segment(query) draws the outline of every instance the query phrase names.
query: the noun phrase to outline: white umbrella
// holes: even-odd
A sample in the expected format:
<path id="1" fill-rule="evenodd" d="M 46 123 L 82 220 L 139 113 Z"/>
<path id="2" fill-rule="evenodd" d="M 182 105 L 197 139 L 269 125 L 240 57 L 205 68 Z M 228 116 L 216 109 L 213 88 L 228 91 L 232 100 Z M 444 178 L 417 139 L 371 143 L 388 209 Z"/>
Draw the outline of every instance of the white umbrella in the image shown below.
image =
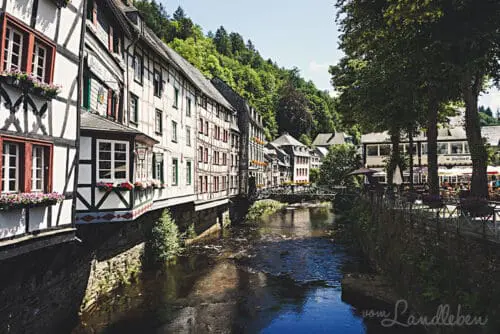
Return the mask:
<path id="1" fill-rule="evenodd" d="M 403 182 L 401 175 L 401 172 L 399 166 L 396 166 L 395 170 L 394 171 L 393 180 L 393 184 L 397 185 L 401 185 Z"/>

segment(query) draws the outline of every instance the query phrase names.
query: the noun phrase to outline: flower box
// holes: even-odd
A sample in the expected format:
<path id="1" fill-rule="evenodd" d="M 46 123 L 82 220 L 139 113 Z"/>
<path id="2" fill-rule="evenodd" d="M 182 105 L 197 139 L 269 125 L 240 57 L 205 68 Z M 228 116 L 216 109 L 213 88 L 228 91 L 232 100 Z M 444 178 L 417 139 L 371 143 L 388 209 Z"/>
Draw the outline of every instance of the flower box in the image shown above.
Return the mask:
<path id="1" fill-rule="evenodd" d="M 96 184 L 96 187 L 101 191 L 107 192 L 111 191 L 114 187 L 114 185 L 115 184 L 111 183 L 100 182 Z"/>
<path id="2" fill-rule="evenodd" d="M 18 194 L 6 194 L 0 196 L 0 211 L 8 211 L 18 209 L 51 206 L 63 201 L 65 198 L 65 196 L 57 193 L 20 193 Z"/>
<path id="3" fill-rule="evenodd" d="M 38 80 L 33 74 L 29 74 L 18 70 L 13 70 L 11 71 L 5 71 L 0 74 L 0 80 L 8 85 L 15 87 L 32 94 L 48 100 L 52 99 L 58 95 L 60 91 L 61 87 L 60 85 L 50 84 L 45 83 Z"/>
<path id="4" fill-rule="evenodd" d="M 122 191 L 131 191 L 134 187 L 134 185 L 132 183 L 128 182 L 124 182 L 115 186 L 115 189 Z"/>

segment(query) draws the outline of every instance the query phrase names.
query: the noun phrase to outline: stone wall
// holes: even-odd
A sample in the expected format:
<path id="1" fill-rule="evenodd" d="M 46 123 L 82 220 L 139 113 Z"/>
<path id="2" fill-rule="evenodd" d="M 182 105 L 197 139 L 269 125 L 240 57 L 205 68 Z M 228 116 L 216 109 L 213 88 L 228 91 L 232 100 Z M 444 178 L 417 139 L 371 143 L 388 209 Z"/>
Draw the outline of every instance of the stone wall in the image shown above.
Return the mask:
<path id="1" fill-rule="evenodd" d="M 461 313 L 488 317 L 488 328 L 470 328 L 447 327 L 431 328 L 433 333 L 498 333 L 500 329 L 500 320 L 497 315 L 500 311 L 500 284 L 500 245 L 473 236 L 461 234 L 439 227 L 431 216 L 411 214 L 409 210 L 404 210 L 378 201 L 372 202 L 366 199 L 360 199 L 348 215 L 355 234 L 363 251 L 375 267 L 393 282 L 399 294 L 407 299 L 414 309 L 431 317 L 436 314 L 438 304 L 448 304 L 453 308 L 451 314 L 456 314 L 457 307 L 461 304 Z"/>
<path id="2" fill-rule="evenodd" d="M 149 235 L 152 225 L 161 215 L 161 210 L 143 215 L 134 222 L 101 224 L 93 224 L 78 226 L 77 235 L 79 240 L 46 248 L 0 262 L 0 333 L 68 333 L 76 323 L 80 310 L 91 306 L 102 296 L 113 291 L 122 284 L 131 284 L 142 269 L 145 242 Z M 190 224 L 194 224 L 197 234 L 219 230 L 223 222 L 228 221 L 229 215 L 228 206 L 222 206 L 195 213 L 192 206 L 178 206 L 170 209 L 181 231 L 185 230 Z"/>

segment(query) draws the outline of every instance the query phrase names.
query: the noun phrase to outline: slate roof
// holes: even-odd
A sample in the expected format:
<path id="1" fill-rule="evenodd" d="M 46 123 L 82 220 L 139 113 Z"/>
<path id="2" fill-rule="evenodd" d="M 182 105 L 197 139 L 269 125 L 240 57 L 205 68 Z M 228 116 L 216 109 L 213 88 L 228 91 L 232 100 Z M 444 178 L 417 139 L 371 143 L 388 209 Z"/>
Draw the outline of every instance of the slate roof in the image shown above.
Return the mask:
<path id="1" fill-rule="evenodd" d="M 121 134 L 126 134 L 134 136 L 138 136 L 148 141 L 159 143 L 158 141 L 150 137 L 137 129 L 126 126 L 110 120 L 97 114 L 82 110 L 80 113 L 80 127 L 82 130 L 95 131 L 103 131 Z"/>
<path id="2" fill-rule="evenodd" d="M 337 132 L 335 133 L 321 133 L 317 135 L 312 144 L 314 146 L 329 146 L 334 145 L 345 144 L 346 142 L 346 138 L 350 138 L 352 137 L 342 132 Z"/>
<path id="3" fill-rule="evenodd" d="M 276 146 L 299 146 L 304 147 L 306 146 L 290 135 L 286 133 L 285 133 L 273 141 L 271 143 Z"/>

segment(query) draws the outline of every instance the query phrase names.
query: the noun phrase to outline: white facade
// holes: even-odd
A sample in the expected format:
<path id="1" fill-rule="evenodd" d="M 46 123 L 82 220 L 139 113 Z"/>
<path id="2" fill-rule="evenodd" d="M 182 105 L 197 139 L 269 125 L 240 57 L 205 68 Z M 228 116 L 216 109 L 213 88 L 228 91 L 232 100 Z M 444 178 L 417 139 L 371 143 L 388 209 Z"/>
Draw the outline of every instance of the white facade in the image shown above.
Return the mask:
<path id="1" fill-rule="evenodd" d="M 51 230 L 51 234 L 58 235 L 58 242 L 68 241 L 74 236 L 72 207 L 76 169 L 78 112 L 76 108 L 79 88 L 78 75 L 80 44 L 82 29 L 81 13 L 77 10 L 83 3 L 79 0 L 75 0 L 66 8 L 59 8 L 56 0 L 3 0 L 2 30 L 1 71 L 6 72 L 17 70 L 33 76 L 19 80 L 8 75 L 2 76 L 0 82 L 0 148 L 2 156 L 1 181 L 2 204 L 7 196 L 22 196 L 27 193 L 33 196 L 53 192 L 64 195 L 65 199 L 57 203 L 47 201 L 38 205 L 10 206 L 3 204 L 0 213 L 0 247 L 4 243 L 12 243 L 24 236 L 30 236 L 35 244 L 30 245 L 31 249 L 37 249 L 35 234 L 42 237 L 45 231 Z M 51 84 L 63 85 L 55 96 L 50 96 L 47 88 L 40 87 Z M 0 251 L 0 259 L 5 256 Z M 35 88 L 34 79 L 39 86 Z"/>

